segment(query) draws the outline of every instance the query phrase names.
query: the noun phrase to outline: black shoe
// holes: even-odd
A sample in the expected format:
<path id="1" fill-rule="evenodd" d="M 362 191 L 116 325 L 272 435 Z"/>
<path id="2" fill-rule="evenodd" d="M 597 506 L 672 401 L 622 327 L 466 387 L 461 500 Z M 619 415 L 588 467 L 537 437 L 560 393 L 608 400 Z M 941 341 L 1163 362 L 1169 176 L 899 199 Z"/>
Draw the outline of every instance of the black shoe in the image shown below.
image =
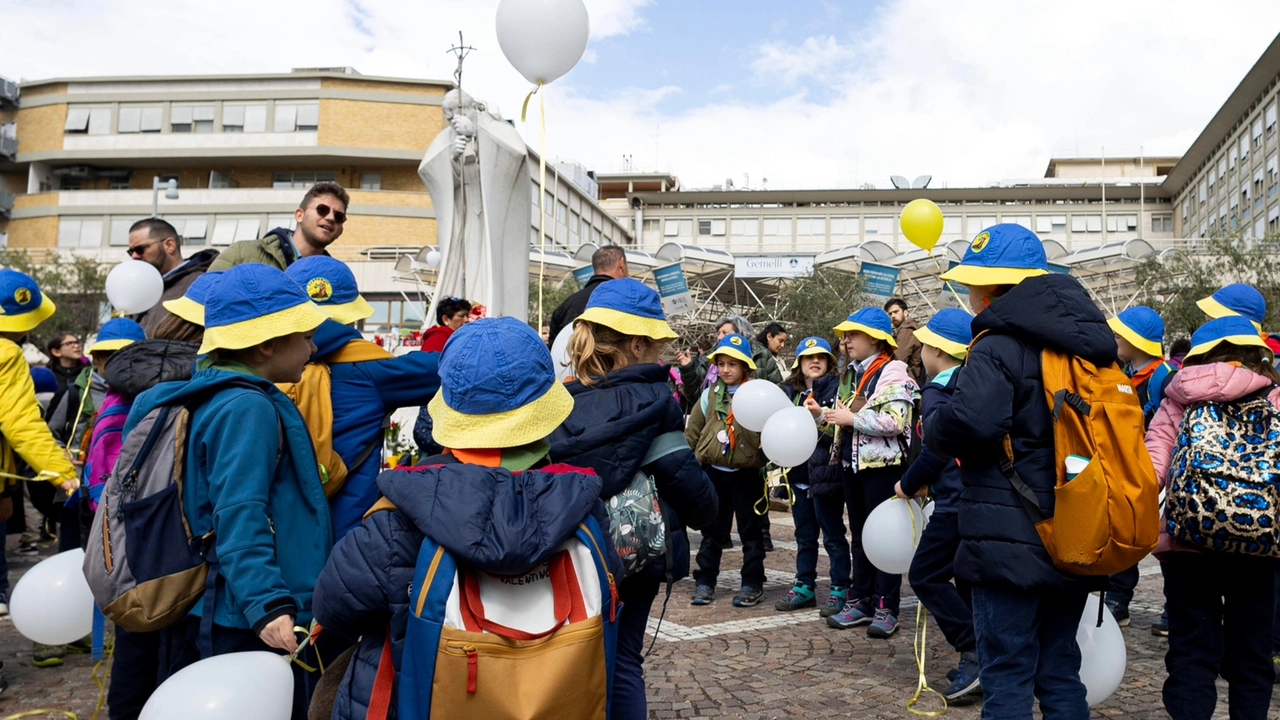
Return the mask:
<path id="1" fill-rule="evenodd" d="M 1159 621 L 1151 625 L 1151 631 L 1153 635 L 1160 637 L 1169 637 L 1168 616 L 1167 609 L 1162 611 Z"/>
<path id="2" fill-rule="evenodd" d="M 775 551 L 775 548 L 770 537 L 766 535 L 763 539 L 763 548 L 766 553 L 773 552 Z"/>
<path id="3" fill-rule="evenodd" d="M 738 607 L 751 607 L 759 603 L 763 596 L 763 589 L 749 586 L 742 586 L 737 594 L 732 601 L 733 606 Z"/>
<path id="4" fill-rule="evenodd" d="M 959 665 L 956 669 L 948 673 L 948 679 L 952 681 L 941 693 L 948 703 L 952 703 L 973 693 L 981 691 L 977 658 L 975 653 L 962 653 Z"/>
<path id="5" fill-rule="evenodd" d="M 696 586 L 695 592 L 691 600 L 691 604 L 696 606 L 707 605 L 714 601 L 715 595 L 715 587 L 701 584 Z"/>
<path id="6" fill-rule="evenodd" d="M 1122 628 L 1130 626 L 1131 619 L 1127 603 L 1123 604 L 1118 602 L 1114 603 L 1109 601 L 1105 604 L 1110 611 L 1118 626 Z"/>

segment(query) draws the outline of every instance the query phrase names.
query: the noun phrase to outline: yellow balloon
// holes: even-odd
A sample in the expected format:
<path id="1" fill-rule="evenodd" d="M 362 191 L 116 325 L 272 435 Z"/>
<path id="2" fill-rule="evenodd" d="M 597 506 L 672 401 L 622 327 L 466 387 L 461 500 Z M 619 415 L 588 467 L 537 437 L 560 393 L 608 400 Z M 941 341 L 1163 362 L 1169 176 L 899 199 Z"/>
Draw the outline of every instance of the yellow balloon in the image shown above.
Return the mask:
<path id="1" fill-rule="evenodd" d="M 943 217 L 940 208 L 931 200 L 921 198 L 912 201 L 905 206 L 900 216 L 900 223 L 904 236 L 913 244 L 925 250 L 931 250 L 937 243 L 941 235 L 943 227 Z"/>

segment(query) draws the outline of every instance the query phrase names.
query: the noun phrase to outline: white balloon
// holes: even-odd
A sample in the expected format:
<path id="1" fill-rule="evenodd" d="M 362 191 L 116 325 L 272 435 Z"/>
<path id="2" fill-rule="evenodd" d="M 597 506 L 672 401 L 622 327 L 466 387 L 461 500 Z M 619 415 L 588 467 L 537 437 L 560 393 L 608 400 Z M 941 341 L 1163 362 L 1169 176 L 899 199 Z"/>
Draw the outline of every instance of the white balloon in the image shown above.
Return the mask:
<path id="1" fill-rule="evenodd" d="M 908 571 L 925 523 L 925 518 L 917 502 L 905 501 L 895 497 L 879 504 L 870 514 L 865 522 L 862 537 L 863 548 L 869 560 L 877 569 L 890 574 L 902 574 Z"/>
<path id="2" fill-rule="evenodd" d="M 555 338 L 551 347 L 551 354 L 555 369 L 557 381 L 563 382 L 568 378 L 574 377 L 574 370 L 571 364 L 568 349 L 569 340 L 573 330 L 573 326 L 566 326 Z"/>
<path id="3" fill-rule="evenodd" d="M 936 502 L 931 500 L 922 508 L 924 523 L 926 527 L 932 516 L 936 508 Z"/>
<path id="4" fill-rule="evenodd" d="M 565 74 L 575 66 L 585 52 L 589 35 L 589 19 L 587 9 L 581 0 L 502 0 L 497 8 L 496 25 L 498 43 L 507 60 L 531 83 L 550 83 Z"/>
<path id="5" fill-rule="evenodd" d="M 49 645 L 63 645 L 83 638 L 92 632 L 94 598 L 83 573 L 84 550 L 78 549 L 60 553 L 38 563 L 25 573 L 14 588 L 9 602 L 11 615 L 15 628 L 25 637 L 37 643 Z"/>
<path id="6" fill-rule="evenodd" d="M 109 272 L 105 283 L 108 300 L 114 308 L 127 314 L 137 314 L 149 310 L 159 302 L 164 289 L 162 276 L 154 266 L 142 260 L 128 260 L 117 265 Z"/>
<path id="7" fill-rule="evenodd" d="M 151 696 L 141 712 L 140 720 L 171 720 L 175 718 L 186 720 L 288 720 L 291 716 L 294 680 L 287 657 L 263 651 L 219 655 L 194 663 L 168 678 Z"/>
<path id="8" fill-rule="evenodd" d="M 815 421 L 807 409 L 800 407 L 787 407 L 773 414 L 765 424 L 761 436 L 761 448 L 769 460 L 781 467 L 796 467 L 805 464 L 813 453 L 818 441 L 818 434 Z M 734 408 L 735 418 L 737 411 L 737 405 L 735 400 Z"/>
<path id="9" fill-rule="evenodd" d="M 745 381 L 733 395 L 732 406 L 734 417 L 743 428 L 756 432 L 762 432 L 768 420 L 777 412 L 794 406 L 783 391 L 775 384 L 765 380 L 757 380 Z"/>
<path id="10" fill-rule="evenodd" d="M 1080 678 L 1086 688 L 1088 706 L 1093 707 L 1105 702 L 1116 690 L 1123 680 L 1127 663 L 1126 648 L 1122 632 L 1108 608 L 1104 611 L 1102 626 L 1097 626 L 1099 598 L 1091 593 L 1087 598 L 1085 607 L 1077 633 L 1077 640 L 1082 656 Z"/>

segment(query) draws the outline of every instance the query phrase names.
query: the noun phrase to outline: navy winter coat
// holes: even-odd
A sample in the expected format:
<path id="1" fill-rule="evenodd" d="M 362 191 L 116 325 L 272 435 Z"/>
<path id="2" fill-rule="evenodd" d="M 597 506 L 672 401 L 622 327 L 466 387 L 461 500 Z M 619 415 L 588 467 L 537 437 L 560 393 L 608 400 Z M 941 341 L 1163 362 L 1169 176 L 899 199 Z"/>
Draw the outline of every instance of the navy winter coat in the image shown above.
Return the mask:
<path id="1" fill-rule="evenodd" d="M 378 476 L 378 488 L 398 509 L 375 512 L 337 544 L 317 583 L 313 600 L 315 617 L 323 627 L 340 635 L 362 637 L 335 697 L 333 718 L 343 720 L 364 719 L 367 711 L 386 634 L 390 627 L 397 690 L 408 612 L 409 589 L 422 539 L 428 534 L 458 560 L 486 572 L 505 575 L 522 574 L 541 561 L 576 531 L 579 522 L 591 512 L 607 533 L 607 520 L 600 498 L 600 479 L 591 473 L 558 466 L 515 473 L 504 469 L 457 463 L 450 455 L 430 458 L 428 466 L 385 471 Z M 615 554 L 606 549 L 612 573 L 620 577 L 622 568 Z M 396 698 L 393 690 L 388 719 L 396 718 Z M 411 682 L 428 682 L 428 678 L 413 678 Z"/>
<path id="2" fill-rule="evenodd" d="M 792 484 L 808 485 L 811 496 L 842 500 L 844 496 L 841 465 L 830 465 L 831 448 L 833 437 L 831 428 L 827 426 L 826 431 L 820 429 L 818 444 L 804 467 L 792 468 L 788 474 L 788 481 Z M 818 404 L 825 408 L 833 407 L 838 390 L 839 380 L 834 374 L 815 379 L 813 386 L 813 397 Z M 795 404 L 796 391 L 790 383 L 785 383 L 780 386 L 788 397 Z"/>
<path id="3" fill-rule="evenodd" d="M 1117 346 L 1106 319 L 1076 279 L 1058 273 L 1025 279 L 972 320 L 973 335 L 990 331 L 971 348 L 965 369 L 956 378 L 951 402 L 925 418 L 925 442 L 940 456 L 960 459 L 963 485 L 959 513 L 960 545 L 955 562 L 957 577 L 977 585 L 1032 590 L 1062 589 L 1069 586 L 1092 587 L 1098 583 L 1057 571 L 1009 481 L 998 466 L 1004 436 L 1011 436 L 1016 468 L 1021 479 L 1036 492 L 1041 507 L 1052 516 L 1056 475 L 1052 420 L 1042 380 L 1041 353 L 1046 346 L 1102 364 L 1116 361 Z"/>
<path id="4" fill-rule="evenodd" d="M 960 470 L 953 458 L 943 458 L 926 446 L 904 474 L 900 483 L 906 495 L 913 495 L 921 488 L 927 485 L 932 487 L 931 495 L 934 502 L 934 512 L 945 513 L 957 513 L 959 506 L 959 500 L 963 487 Z M 957 377 L 964 369 L 958 367 L 944 386 L 934 382 L 927 383 L 922 392 L 922 418 L 926 418 L 932 413 L 949 404 Z"/>
<path id="5" fill-rule="evenodd" d="M 593 469 L 602 480 L 601 498 L 608 499 L 619 493 L 630 483 L 654 439 L 662 433 L 684 430 L 683 414 L 666 381 L 668 371 L 659 364 L 643 364 L 620 369 L 607 374 L 603 381 L 591 387 L 574 381 L 566 386 L 575 400 L 574 412 L 547 438 L 551 443 L 550 457 L 555 462 Z M 690 548 L 685 526 L 701 529 L 714 520 L 718 506 L 716 491 L 691 450 L 683 450 L 659 459 L 645 469 L 654 476 L 663 506 L 675 565 L 671 576 L 677 580 L 689 575 Z M 650 564 L 638 577 L 665 578 L 665 558 Z"/>

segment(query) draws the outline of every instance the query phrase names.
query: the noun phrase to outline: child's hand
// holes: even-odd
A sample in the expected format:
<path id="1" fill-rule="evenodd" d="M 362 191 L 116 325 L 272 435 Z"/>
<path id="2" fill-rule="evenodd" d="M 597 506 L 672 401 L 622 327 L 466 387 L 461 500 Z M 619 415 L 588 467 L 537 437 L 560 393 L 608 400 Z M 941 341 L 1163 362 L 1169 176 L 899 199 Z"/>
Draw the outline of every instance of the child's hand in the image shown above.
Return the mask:
<path id="1" fill-rule="evenodd" d="M 821 419 L 823 414 L 823 410 L 813 397 L 810 395 L 804 402 L 804 406 L 811 414 L 815 420 Z"/>
<path id="2" fill-rule="evenodd" d="M 906 499 L 910 499 L 908 495 L 906 495 L 902 488 L 901 481 L 895 483 L 894 492 L 898 498 L 906 500 Z"/>
<path id="3" fill-rule="evenodd" d="M 824 414 L 826 423 L 843 426 L 851 426 L 853 422 L 854 412 L 847 408 L 837 397 L 835 408 L 826 410 Z"/>

